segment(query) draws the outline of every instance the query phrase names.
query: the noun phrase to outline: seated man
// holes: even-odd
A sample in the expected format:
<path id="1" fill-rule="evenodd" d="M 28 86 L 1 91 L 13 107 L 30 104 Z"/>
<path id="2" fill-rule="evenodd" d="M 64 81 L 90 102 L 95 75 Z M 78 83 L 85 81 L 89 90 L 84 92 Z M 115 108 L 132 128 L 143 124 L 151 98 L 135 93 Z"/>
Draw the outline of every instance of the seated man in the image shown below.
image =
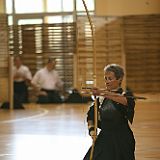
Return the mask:
<path id="1" fill-rule="evenodd" d="M 24 109 L 23 103 L 27 103 L 28 101 L 28 87 L 30 84 L 31 78 L 32 80 L 32 75 L 29 69 L 26 65 L 23 64 L 22 59 L 20 55 L 16 55 L 14 58 L 14 64 L 12 69 L 13 71 L 13 80 L 14 85 L 13 92 L 14 92 L 13 99 L 13 109 Z M 10 103 L 7 101 L 5 101 L 0 107 L 0 108 L 5 109 L 9 109 L 10 107 Z"/>
<path id="2" fill-rule="evenodd" d="M 32 78 L 32 75 L 29 69 L 25 64 L 24 66 L 22 60 L 20 56 L 15 56 L 17 57 L 14 57 L 13 75 L 14 81 L 14 101 L 19 101 L 21 103 L 27 103 L 28 101 L 28 85 L 29 85 Z"/>
<path id="3" fill-rule="evenodd" d="M 59 93 L 60 89 L 61 91 L 63 87 L 63 83 L 59 76 L 58 72 L 55 69 L 56 64 L 56 60 L 53 58 L 49 58 L 47 63 L 45 67 L 36 72 L 31 82 L 34 88 L 36 88 L 37 91 L 38 89 L 38 102 L 36 103 L 61 103 L 62 101 L 61 97 Z"/>

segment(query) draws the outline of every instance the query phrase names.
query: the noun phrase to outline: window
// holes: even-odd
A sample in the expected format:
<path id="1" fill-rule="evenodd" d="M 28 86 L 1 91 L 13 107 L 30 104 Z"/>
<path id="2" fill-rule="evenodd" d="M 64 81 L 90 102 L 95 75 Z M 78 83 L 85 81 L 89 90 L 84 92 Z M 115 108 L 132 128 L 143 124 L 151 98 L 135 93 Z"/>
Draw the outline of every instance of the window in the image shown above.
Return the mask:
<path id="1" fill-rule="evenodd" d="M 15 12 L 18 13 L 34 13 L 51 12 L 55 12 L 53 13 L 62 12 L 73 12 L 74 10 L 74 4 L 75 0 L 6 0 L 6 10 L 8 14 L 10 14 L 14 11 L 11 10 L 13 9 L 12 6 L 13 1 L 15 1 Z M 95 0 L 85 0 L 85 2 L 89 11 L 94 11 L 95 6 L 94 5 Z M 85 11 L 82 0 L 76 0 L 76 7 L 78 12 L 82 12 Z"/>
<path id="2" fill-rule="evenodd" d="M 61 5 L 62 0 L 47 0 L 47 12 L 62 12 L 62 3 Z"/>
<path id="3" fill-rule="evenodd" d="M 42 24 L 43 20 L 42 22 L 42 19 L 20 19 L 18 22 L 19 25 L 30 24 Z"/>
<path id="4" fill-rule="evenodd" d="M 62 23 L 62 16 L 48 16 L 50 17 L 46 17 L 47 21 L 47 23 Z"/>
<path id="5" fill-rule="evenodd" d="M 50 12 L 70 12 L 74 11 L 74 0 L 47 0 L 47 11 Z M 82 0 L 76 0 L 76 5 L 77 11 L 85 11 L 85 10 Z M 86 0 L 85 2 L 89 11 L 94 11 L 94 0 Z"/>
<path id="6" fill-rule="evenodd" d="M 94 0 L 85 0 L 86 6 L 87 4 L 87 9 L 90 11 L 94 11 Z M 76 7 L 78 12 L 79 11 L 85 11 L 85 10 L 82 0 L 77 0 Z"/>
<path id="7" fill-rule="evenodd" d="M 8 25 L 13 25 L 13 16 L 8 16 Z"/>
<path id="8" fill-rule="evenodd" d="M 65 16 L 49 16 L 45 17 L 45 21 L 48 23 L 69 23 L 73 22 L 73 16 L 71 15 L 67 15 Z"/>
<path id="9" fill-rule="evenodd" d="M 15 0 L 15 7 L 16 13 L 34 13 L 43 12 L 43 0 Z"/>
<path id="10" fill-rule="evenodd" d="M 73 12 L 74 8 L 74 1 L 72 0 L 47 0 L 47 12 Z"/>
<path id="11" fill-rule="evenodd" d="M 64 13 L 65 12 L 73 11 L 74 9 L 74 2 L 75 1 L 71 0 L 70 1 L 70 4 L 68 4 L 69 1 L 67 0 L 63 0 L 63 5 L 62 5 Z"/>
<path id="12" fill-rule="evenodd" d="M 12 4 L 12 0 L 6 0 L 6 12 L 9 14 L 13 13 L 12 12 L 12 6 L 13 8 Z"/>

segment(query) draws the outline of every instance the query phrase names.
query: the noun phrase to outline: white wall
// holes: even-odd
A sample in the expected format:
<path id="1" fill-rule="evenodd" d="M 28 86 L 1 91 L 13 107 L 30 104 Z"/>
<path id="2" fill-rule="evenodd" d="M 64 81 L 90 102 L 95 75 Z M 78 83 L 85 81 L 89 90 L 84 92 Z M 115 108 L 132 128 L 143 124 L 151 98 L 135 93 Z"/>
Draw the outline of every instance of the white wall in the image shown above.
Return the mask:
<path id="1" fill-rule="evenodd" d="M 96 15 L 103 16 L 107 15 L 108 16 L 112 16 L 133 15 L 152 14 L 159 14 L 160 12 L 160 0 L 95 0 L 96 2 Z"/>

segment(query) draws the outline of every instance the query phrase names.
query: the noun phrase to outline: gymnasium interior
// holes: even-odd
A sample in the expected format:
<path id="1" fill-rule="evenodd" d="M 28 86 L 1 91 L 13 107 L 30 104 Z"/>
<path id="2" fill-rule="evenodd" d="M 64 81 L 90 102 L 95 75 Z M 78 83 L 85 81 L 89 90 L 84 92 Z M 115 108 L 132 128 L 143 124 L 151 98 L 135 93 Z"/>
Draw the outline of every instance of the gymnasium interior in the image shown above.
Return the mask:
<path id="1" fill-rule="evenodd" d="M 32 75 L 45 65 L 47 58 L 53 56 L 57 59 L 56 69 L 64 83 L 62 97 L 65 100 L 75 88 L 80 94 L 83 87 L 94 87 L 96 82 L 96 87 L 101 88 L 105 88 L 103 70 L 107 64 L 114 63 L 121 65 L 125 71 L 125 76 L 122 84 L 124 88 L 129 87 L 133 92 L 135 96 L 144 97 L 144 99 L 137 99 L 136 103 L 134 120 L 131 128 L 135 136 L 136 142 L 136 160 L 160 160 L 160 56 L 160 0 L 136 0 L 132 1 L 128 0 L 74 0 L 0 0 L 0 105 L 6 102 L 10 103 L 9 109 L 4 109 L 0 108 L 0 160 L 82 160 L 88 149 L 92 144 L 92 140 L 88 133 L 86 117 L 91 101 L 80 103 L 42 104 L 36 104 L 37 97 L 32 87 L 28 87 L 29 97 L 29 103 L 24 104 L 25 109 L 14 109 L 13 104 L 13 75 L 12 71 L 13 63 L 13 57 L 20 54 L 23 58 L 23 63 L 30 68 Z M 87 98 L 92 95 L 81 95 Z"/>

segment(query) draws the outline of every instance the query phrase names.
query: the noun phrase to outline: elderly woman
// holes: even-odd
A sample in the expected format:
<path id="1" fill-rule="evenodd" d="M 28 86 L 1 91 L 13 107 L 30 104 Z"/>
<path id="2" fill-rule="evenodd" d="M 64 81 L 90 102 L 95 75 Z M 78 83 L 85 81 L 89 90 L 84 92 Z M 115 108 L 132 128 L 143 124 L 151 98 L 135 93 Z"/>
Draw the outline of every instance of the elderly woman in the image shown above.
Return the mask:
<path id="1" fill-rule="evenodd" d="M 131 124 L 133 120 L 135 103 L 134 98 L 132 98 L 131 92 L 124 92 L 121 86 L 124 74 L 122 67 L 116 64 L 109 64 L 104 69 L 104 76 L 106 87 L 107 92 L 103 95 L 103 99 L 100 95 L 100 90 L 97 89 L 93 90 L 94 94 L 99 96 L 98 100 L 97 98 L 98 104 L 98 126 L 100 129 L 100 133 L 99 133 L 95 142 L 92 160 L 135 160 L 135 141 L 133 133 L 129 126 L 129 121 Z M 94 105 L 92 105 L 89 110 L 87 114 L 87 119 L 89 131 L 89 135 L 94 139 Z M 91 152 L 91 147 L 85 156 L 83 160 L 90 160 Z"/>

